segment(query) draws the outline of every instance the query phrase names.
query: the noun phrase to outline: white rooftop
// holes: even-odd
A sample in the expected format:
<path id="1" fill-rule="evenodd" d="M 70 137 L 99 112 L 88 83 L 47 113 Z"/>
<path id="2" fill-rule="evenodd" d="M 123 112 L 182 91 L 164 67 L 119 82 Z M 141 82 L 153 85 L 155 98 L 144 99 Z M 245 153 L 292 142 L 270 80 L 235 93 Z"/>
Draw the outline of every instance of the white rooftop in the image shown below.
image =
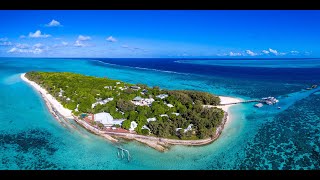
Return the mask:
<path id="1" fill-rule="evenodd" d="M 172 104 L 167 104 L 167 106 L 171 108 L 174 107 Z"/>
<path id="2" fill-rule="evenodd" d="M 133 101 L 141 101 L 143 99 L 139 96 L 138 96 L 134 98 Z"/>
<path id="3" fill-rule="evenodd" d="M 132 121 L 130 125 L 130 126 L 129 130 L 132 131 L 136 128 L 138 124 L 134 121 Z"/>
<path id="4" fill-rule="evenodd" d="M 156 121 L 156 118 L 154 117 L 152 118 L 148 118 L 147 120 L 148 124 L 150 121 Z"/>
<path id="5" fill-rule="evenodd" d="M 163 99 L 169 96 L 166 94 L 161 94 L 155 97 L 162 99 Z"/>
<path id="6" fill-rule="evenodd" d="M 98 113 L 94 115 L 94 121 L 99 122 L 106 126 L 110 126 L 113 125 L 113 118 L 109 113 L 101 112 L 103 113 Z"/>
<path id="7" fill-rule="evenodd" d="M 150 132 L 150 129 L 145 125 L 141 128 L 144 129 L 148 129 Z"/>

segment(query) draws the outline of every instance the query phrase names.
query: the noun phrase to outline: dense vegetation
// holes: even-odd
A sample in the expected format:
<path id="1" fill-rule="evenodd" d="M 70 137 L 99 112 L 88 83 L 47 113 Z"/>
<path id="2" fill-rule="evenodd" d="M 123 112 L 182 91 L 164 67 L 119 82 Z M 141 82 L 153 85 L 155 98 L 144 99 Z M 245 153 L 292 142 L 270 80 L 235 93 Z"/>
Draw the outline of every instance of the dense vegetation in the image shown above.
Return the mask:
<path id="1" fill-rule="evenodd" d="M 203 108 L 203 104 L 210 105 L 217 105 L 221 102 L 219 97 L 205 92 L 180 90 L 162 90 L 158 87 L 148 87 L 143 84 L 136 84 L 142 89 L 136 90 L 129 88 L 134 85 L 120 81 L 105 78 L 101 78 L 65 72 L 28 72 L 26 75 L 27 78 L 35 82 L 44 88 L 58 100 L 65 107 L 72 110 L 75 115 L 83 113 L 91 113 L 108 112 L 116 119 L 126 119 L 122 124 L 122 128 L 129 129 L 132 121 L 138 122 L 138 127 L 134 130 L 140 134 L 149 134 L 149 130 L 141 128 L 145 125 L 150 129 L 152 135 L 161 137 L 187 139 L 201 139 L 211 136 L 215 131 L 216 127 L 220 124 L 224 114 L 223 110 L 218 108 Z M 147 99 L 151 97 L 155 99 L 151 106 L 136 106 L 130 101 L 137 96 Z M 92 108 L 92 104 L 98 101 L 113 97 L 113 100 L 103 105 L 99 104 Z M 155 97 L 160 94 L 168 94 L 168 97 L 161 99 Z M 189 124 L 193 124 L 191 131 L 183 132 Z M 152 118 L 155 117 L 156 121 L 147 122 L 147 118 Z M 161 117 L 160 114 L 167 114 L 168 116 Z M 166 104 L 173 104 L 171 108 Z M 183 128 L 178 131 L 175 128 Z M 174 113 L 179 113 L 179 115 L 173 114 Z"/>

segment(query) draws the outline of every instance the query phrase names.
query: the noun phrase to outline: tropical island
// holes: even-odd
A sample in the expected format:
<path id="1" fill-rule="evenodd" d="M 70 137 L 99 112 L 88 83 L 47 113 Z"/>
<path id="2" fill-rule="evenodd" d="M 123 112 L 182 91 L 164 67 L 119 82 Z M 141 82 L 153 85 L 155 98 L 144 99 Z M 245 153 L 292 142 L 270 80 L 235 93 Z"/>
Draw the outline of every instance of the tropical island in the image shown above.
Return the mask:
<path id="1" fill-rule="evenodd" d="M 102 78 L 66 72 L 36 72 L 32 71 L 21 75 L 22 79 L 30 84 L 40 92 L 52 114 L 57 118 L 60 116 L 73 119 L 81 125 L 93 133 L 98 134 L 114 142 L 119 141 L 114 137 L 119 137 L 129 139 L 134 139 L 161 151 L 165 150 L 170 145 L 176 144 L 185 145 L 202 145 L 207 144 L 217 139 L 221 133 L 228 116 L 227 110 L 218 107 L 221 101 L 220 97 L 205 92 L 186 90 L 173 90 L 161 89 L 156 86 L 152 87 L 142 84 L 132 84 L 107 78 Z"/>

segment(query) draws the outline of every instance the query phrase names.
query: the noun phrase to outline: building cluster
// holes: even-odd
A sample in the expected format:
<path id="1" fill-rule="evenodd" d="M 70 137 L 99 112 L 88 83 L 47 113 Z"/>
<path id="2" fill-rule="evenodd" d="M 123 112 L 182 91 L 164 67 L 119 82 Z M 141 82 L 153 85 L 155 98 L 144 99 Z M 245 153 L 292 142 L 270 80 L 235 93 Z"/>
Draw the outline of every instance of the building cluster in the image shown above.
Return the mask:
<path id="1" fill-rule="evenodd" d="M 265 97 L 261 99 L 264 100 L 266 104 L 271 105 L 275 104 L 279 102 L 279 100 L 278 100 L 274 97 L 268 96 L 270 97 Z"/>
<path id="2" fill-rule="evenodd" d="M 162 99 L 167 98 L 169 96 L 166 94 L 159 94 L 161 95 L 157 95 L 156 97 Z"/>
<path id="3" fill-rule="evenodd" d="M 138 96 L 134 98 L 131 102 L 136 105 L 139 106 L 151 106 L 151 105 L 155 100 L 152 98 L 142 98 L 139 96 Z"/>
<path id="4" fill-rule="evenodd" d="M 193 124 L 189 124 L 187 128 L 186 129 L 180 128 L 176 128 L 176 132 L 177 132 L 182 129 L 183 129 L 184 134 L 185 133 L 189 131 L 192 131 L 192 128 Z"/>
<path id="5" fill-rule="evenodd" d="M 270 97 L 265 97 L 261 99 L 261 101 L 268 105 L 273 105 L 279 102 L 279 100 L 278 100 L 274 97 L 268 96 Z M 253 105 L 258 108 L 259 108 L 263 107 L 263 103 L 260 102 L 260 103 Z"/>
<path id="6" fill-rule="evenodd" d="M 107 98 L 103 100 L 98 100 L 98 101 L 92 104 L 92 108 L 93 108 L 97 105 L 99 105 L 97 104 L 103 105 L 113 100 L 115 98 Z"/>

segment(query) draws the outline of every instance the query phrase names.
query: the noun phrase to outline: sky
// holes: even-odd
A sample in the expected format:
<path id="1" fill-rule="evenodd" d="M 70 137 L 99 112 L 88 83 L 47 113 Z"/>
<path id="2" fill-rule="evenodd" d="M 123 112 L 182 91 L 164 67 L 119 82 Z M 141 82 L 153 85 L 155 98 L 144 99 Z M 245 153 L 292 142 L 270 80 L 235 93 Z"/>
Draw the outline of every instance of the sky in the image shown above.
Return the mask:
<path id="1" fill-rule="evenodd" d="M 198 10 L 146 10 L 142 11 L 134 10 L 47 10 L 43 11 L 37 10 L 0 10 L 0 57 L 81 57 L 122 58 L 192 58 L 203 57 L 207 58 L 214 57 L 283 57 L 320 57 L 320 11 L 302 11 L 286 10 L 282 11 L 250 10 Z"/>

